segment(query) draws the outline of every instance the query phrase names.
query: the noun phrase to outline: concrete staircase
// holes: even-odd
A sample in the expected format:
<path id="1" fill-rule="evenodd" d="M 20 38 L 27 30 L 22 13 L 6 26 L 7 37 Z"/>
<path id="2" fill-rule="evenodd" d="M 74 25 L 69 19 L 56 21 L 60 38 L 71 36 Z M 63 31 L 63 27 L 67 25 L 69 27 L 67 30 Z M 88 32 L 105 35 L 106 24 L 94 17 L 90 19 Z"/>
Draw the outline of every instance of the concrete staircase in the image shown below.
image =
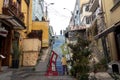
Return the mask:
<path id="1" fill-rule="evenodd" d="M 27 77 L 30 76 L 30 73 L 34 72 L 33 69 L 33 67 L 23 67 L 12 71 L 11 80 L 23 80 Z"/>
<path id="2" fill-rule="evenodd" d="M 48 49 L 44 49 L 43 52 L 43 56 L 42 54 L 41 58 L 38 63 L 35 67 L 22 67 L 22 68 L 10 70 L 10 73 L 7 72 L 7 74 L 0 75 L 1 76 L 6 75 L 9 77 L 7 78 L 3 77 L 1 78 L 0 76 L 0 80 L 76 80 L 70 76 L 67 75 L 63 76 L 45 76 L 45 74 L 47 70 L 48 64 L 50 57 L 50 51 L 51 51 L 49 47 Z M 34 68 L 36 69 L 34 70 L 33 68 Z"/>
<path id="3" fill-rule="evenodd" d="M 42 72 L 46 72 L 47 70 L 48 64 L 49 62 L 51 49 L 49 48 L 44 48 L 46 49 L 42 49 L 42 53 L 43 51 L 41 58 L 38 62 L 38 63 L 35 68 L 35 71 L 40 72 L 41 71 Z"/>
<path id="4" fill-rule="evenodd" d="M 5 72 L 0 72 L 0 80 L 11 80 L 12 71 L 3 71 Z"/>
<path id="5" fill-rule="evenodd" d="M 12 75 L 11 80 L 76 80 L 76 79 L 72 77 L 67 75 L 61 76 L 45 76 L 44 73 L 46 72 L 38 71 L 29 71 L 31 72 L 27 71 L 16 71 L 18 72 L 14 72 L 13 77 Z"/>
<path id="6" fill-rule="evenodd" d="M 68 76 L 37 76 L 33 75 L 35 76 L 31 76 L 25 79 L 26 80 L 33 80 L 31 79 L 36 80 L 77 80 L 75 78 Z M 34 77 L 35 77 L 35 78 L 34 79 Z"/>

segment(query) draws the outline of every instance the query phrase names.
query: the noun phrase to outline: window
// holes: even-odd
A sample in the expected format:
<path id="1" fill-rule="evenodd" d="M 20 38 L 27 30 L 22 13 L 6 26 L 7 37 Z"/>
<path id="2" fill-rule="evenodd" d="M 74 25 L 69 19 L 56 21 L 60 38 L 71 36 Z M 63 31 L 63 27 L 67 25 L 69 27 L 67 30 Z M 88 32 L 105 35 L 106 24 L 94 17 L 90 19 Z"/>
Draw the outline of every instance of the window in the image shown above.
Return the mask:
<path id="1" fill-rule="evenodd" d="M 77 9 L 76 13 L 77 15 L 79 11 Z"/>
<path id="2" fill-rule="evenodd" d="M 87 5 L 85 9 L 85 11 L 89 11 L 89 5 Z"/>
<path id="3" fill-rule="evenodd" d="M 93 1 L 95 0 L 91 0 L 91 3 L 95 2 Z"/>
<path id="4" fill-rule="evenodd" d="M 92 22 L 96 17 L 96 15 L 94 13 L 92 16 Z"/>
<path id="5" fill-rule="evenodd" d="M 117 41 L 116 39 L 117 43 L 116 41 L 117 45 L 118 57 L 120 55 L 120 33 L 116 35 Z M 120 57 L 117 58 L 119 58 L 120 61 Z"/>
<path id="6" fill-rule="evenodd" d="M 20 5 L 21 1 L 21 0 L 17 0 L 17 1 Z"/>
<path id="7" fill-rule="evenodd" d="M 115 34 L 116 46 L 117 50 L 118 60 L 120 60 L 120 26 L 117 26 L 116 29 Z"/>
<path id="8" fill-rule="evenodd" d="M 86 17 L 86 24 L 90 24 L 90 20 L 89 17 Z"/>
<path id="9" fill-rule="evenodd" d="M 31 0 L 26 0 L 24 1 L 28 4 L 26 5 L 29 5 L 30 1 Z"/>

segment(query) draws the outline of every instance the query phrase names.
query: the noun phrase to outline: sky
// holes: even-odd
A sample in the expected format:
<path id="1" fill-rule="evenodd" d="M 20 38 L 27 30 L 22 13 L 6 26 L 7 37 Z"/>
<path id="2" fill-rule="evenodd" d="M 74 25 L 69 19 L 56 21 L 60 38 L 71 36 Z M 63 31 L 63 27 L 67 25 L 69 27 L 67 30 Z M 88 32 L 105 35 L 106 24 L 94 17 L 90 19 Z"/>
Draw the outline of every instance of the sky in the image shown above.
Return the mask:
<path id="1" fill-rule="evenodd" d="M 50 24 L 53 28 L 53 29 L 57 36 L 58 35 L 60 34 L 60 30 L 65 30 L 66 28 L 67 27 L 68 27 L 70 19 L 72 15 L 71 16 L 71 11 L 75 10 L 74 9 L 76 0 L 45 0 L 46 4 L 47 2 L 48 8 L 48 16 L 50 23 Z M 52 5 L 50 5 L 50 3 L 55 3 Z M 65 8 L 67 9 L 64 9 Z"/>

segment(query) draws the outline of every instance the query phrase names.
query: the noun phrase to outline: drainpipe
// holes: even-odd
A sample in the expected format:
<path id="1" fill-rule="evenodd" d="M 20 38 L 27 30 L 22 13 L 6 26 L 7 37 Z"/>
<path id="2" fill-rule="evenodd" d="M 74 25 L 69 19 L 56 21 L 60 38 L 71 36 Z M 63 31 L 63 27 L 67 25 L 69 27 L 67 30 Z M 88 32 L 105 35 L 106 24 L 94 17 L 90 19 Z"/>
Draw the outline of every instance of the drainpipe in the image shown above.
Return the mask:
<path id="1" fill-rule="evenodd" d="M 109 62 L 109 56 L 107 47 L 106 36 L 103 36 L 101 39 L 104 53 L 107 65 Z M 104 30 L 106 25 L 105 24 L 104 17 L 102 16 L 104 16 L 102 4 L 102 0 L 99 0 L 100 10 L 103 12 L 101 13 L 100 14 L 101 17 L 102 15 L 101 20 L 102 26 L 101 24 L 102 28 L 102 32 Z"/>
<path id="2" fill-rule="evenodd" d="M 106 61 L 107 65 L 109 62 L 109 55 L 107 50 L 107 46 L 105 37 L 104 35 L 101 39 L 102 41 L 103 49 Z"/>

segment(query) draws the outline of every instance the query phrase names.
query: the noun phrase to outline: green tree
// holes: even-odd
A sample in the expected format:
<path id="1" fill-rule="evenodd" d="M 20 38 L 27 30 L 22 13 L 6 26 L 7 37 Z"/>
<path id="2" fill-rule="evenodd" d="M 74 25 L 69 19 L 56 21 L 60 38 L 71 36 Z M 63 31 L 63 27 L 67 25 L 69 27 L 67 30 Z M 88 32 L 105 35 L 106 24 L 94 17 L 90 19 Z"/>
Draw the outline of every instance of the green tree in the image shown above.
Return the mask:
<path id="1" fill-rule="evenodd" d="M 72 65 L 71 74 L 76 77 L 80 80 L 88 80 L 85 78 L 88 78 L 89 66 L 88 67 L 89 61 L 89 56 L 91 53 L 90 49 L 88 47 L 90 42 L 87 40 L 80 37 L 78 37 L 77 43 L 73 45 L 74 44 L 68 44 L 69 48 L 70 47 L 73 54 L 71 64 L 72 62 Z"/>

